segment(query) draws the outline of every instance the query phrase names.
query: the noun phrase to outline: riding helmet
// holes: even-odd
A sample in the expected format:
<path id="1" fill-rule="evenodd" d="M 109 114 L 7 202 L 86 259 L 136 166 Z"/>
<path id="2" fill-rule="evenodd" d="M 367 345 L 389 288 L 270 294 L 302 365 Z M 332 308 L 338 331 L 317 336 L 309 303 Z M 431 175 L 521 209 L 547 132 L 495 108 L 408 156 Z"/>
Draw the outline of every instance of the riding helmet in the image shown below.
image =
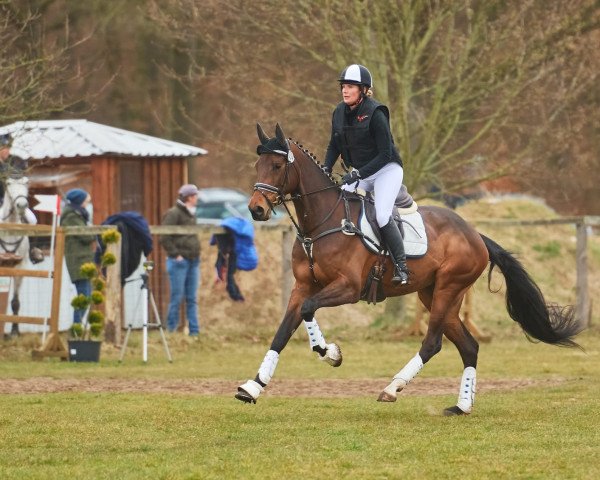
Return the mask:
<path id="1" fill-rule="evenodd" d="M 12 142 L 12 138 L 11 134 L 7 133 L 8 134 L 0 134 L 0 146 L 4 147 L 5 146 L 10 146 L 10 145 Z"/>
<path id="2" fill-rule="evenodd" d="M 365 66 L 357 64 L 352 64 L 345 68 L 342 72 L 339 79 L 339 84 L 349 84 L 364 85 L 371 89 L 372 85 L 372 77 L 370 72 Z"/>

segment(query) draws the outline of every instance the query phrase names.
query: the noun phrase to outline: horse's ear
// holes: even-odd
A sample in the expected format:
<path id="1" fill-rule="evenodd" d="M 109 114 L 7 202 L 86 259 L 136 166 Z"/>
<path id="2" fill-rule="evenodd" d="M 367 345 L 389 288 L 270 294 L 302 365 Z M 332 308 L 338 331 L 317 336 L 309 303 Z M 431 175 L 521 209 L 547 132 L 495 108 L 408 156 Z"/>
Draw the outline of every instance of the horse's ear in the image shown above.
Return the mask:
<path id="1" fill-rule="evenodd" d="M 266 144 L 269 140 L 269 137 L 268 137 L 259 123 L 257 123 L 257 131 L 258 137 L 262 145 Z"/>
<path id="2" fill-rule="evenodd" d="M 278 123 L 277 122 L 275 131 L 277 140 L 282 147 L 288 147 L 288 144 L 284 133 L 282 129 Z"/>

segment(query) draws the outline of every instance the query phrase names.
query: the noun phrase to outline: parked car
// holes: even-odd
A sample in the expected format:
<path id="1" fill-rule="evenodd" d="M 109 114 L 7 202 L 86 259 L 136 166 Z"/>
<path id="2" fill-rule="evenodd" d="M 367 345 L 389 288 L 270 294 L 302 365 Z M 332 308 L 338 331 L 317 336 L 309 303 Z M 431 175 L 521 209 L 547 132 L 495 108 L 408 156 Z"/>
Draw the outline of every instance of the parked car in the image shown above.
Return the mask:
<path id="1" fill-rule="evenodd" d="M 249 196 L 239 190 L 227 188 L 220 188 L 216 187 L 199 189 L 196 213 L 197 223 L 202 224 L 213 224 L 218 225 L 225 218 L 234 216 L 252 220 L 252 216 L 248 209 Z"/>
<path id="2" fill-rule="evenodd" d="M 252 221 L 252 216 L 248 208 L 250 196 L 240 190 L 228 188 L 216 187 L 199 189 L 196 213 L 197 224 L 208 224 L 219 225 L 223 219 L 230 217 L 240 217 Z M 279 223 L 284 217 L 278 209 L 278 214 L 270 218 L 269 223 Z"/>

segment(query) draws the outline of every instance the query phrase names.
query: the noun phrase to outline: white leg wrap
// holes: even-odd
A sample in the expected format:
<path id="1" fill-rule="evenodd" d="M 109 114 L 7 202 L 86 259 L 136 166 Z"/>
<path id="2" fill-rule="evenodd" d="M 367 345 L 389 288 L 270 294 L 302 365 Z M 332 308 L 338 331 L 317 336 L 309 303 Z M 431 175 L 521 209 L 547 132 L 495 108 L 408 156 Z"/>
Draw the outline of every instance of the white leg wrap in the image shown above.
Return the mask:
<path id="1" fill-rule="evenodd" d="M 476 369 L 473 367 L 466 367 L 464 370 L 461 382 L 457 405 L 463 412 L 470 413 L 475 400 L 476 384 Z"/>
<path id="2" fill-rule="evenodd" d="M 279 357 L 279 353 L 273 350 L 269 350 L 265 356 L 263 361 L 259 369 L 258 374 L 259 379 L 266 385 L 268 384 L 272 377 L 276 368 L 278 361 Z"/>
<path id="3" fill-rule="evenodd" d="M 258 398 L 260 394 L 263 390 L 263 388 L 260 384 L 253 380 L 248 380 L 248 381 L 239 387 L 251 395 L 254 400 Z"/>
<path id="4" fill-rule="evenodd" d="M 404 368 L 395 375 L 392 381 L 384 390 L 386 393 L 395 397 L 397 392 L 402 390 L 420 371 L 423 367 L 423 362 L 418 352 L 405 366 Z"/>
<path id="5" fill-rule="evenodd" d="M 305 321 L 303 322 L 307 332 L 309 340 L 310 348 L 312 352 L 313 347 L 317 346 L 321 348 L 326 349 L 327 345 L 323 335 L 315 318 L 309 322 Z"/>

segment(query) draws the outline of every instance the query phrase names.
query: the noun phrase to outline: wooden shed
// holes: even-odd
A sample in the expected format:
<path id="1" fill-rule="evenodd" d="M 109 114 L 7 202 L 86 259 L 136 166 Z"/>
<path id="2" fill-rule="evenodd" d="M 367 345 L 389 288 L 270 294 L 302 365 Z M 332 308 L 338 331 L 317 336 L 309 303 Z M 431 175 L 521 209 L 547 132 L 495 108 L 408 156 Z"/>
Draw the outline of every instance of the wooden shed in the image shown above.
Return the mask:
<path id="1" fill-rule="evenodd" d="M 124 211 L 138 211 L 145 217 L 150 225 L 158 225 L 167 209 L 174 204 L 179 187 L 188 181 L 188 159 L 208 153 L 205 149 L 83 120 L 48 120 L 19 122 L 0 127 L 0 134 L 10 133 L 14 139 L 10 153 L 29 161 L 30 194 L 57 194 L 63 197 L 70 188 L 83 188 L 91 194 L 93 207 L 93 224 L 100 224 L 111 214 Z M 164 254 L 155 237 L 153 257 L 157 264 L 157 277 L 163 278 Z M 39 223 L 52 223 L 49 214 L 39 213 Z M 160 305 L 164 303 L 164 289 L 160 287 L 157 300 Z M 160 286 L 164 287 L 164 280 Z"/>

